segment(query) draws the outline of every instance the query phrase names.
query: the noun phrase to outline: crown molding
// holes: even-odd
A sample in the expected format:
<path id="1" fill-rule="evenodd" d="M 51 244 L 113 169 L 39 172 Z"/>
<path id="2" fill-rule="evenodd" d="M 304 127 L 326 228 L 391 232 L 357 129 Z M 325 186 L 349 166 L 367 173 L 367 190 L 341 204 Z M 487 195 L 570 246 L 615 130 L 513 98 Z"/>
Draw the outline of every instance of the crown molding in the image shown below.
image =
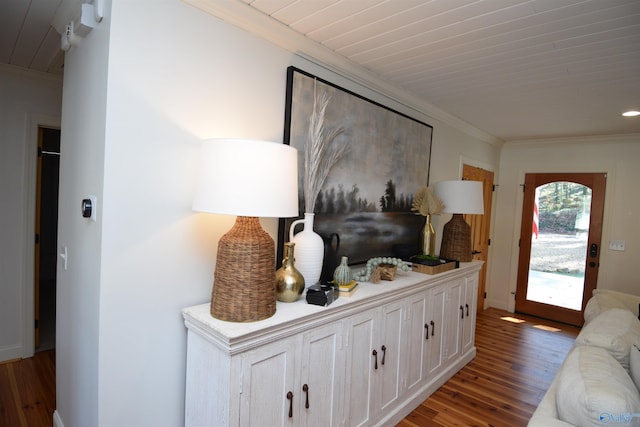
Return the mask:
<path id="1" fill-rule="evenodd" d="M 290 52 L 368 88 L 420 114 L 443 122 L 483 142 L 499 147 L 503 145 L 504 141 L 491 135 L 413 95 L 394 85 L 367 70 L 363 67 L 336 53 L 322 45 L 310 39 L 243 2 L 236 0 L 183 0 L 183 2 L 268 41 Z"/>
<path id="2" fill-rule="evenodd" d="M 636 143 L 640 142 L 640 133 L 634 133 L 630 134 L 617 134 L 581 136 L 563 137 L 551 138 L 529 139 L 513 140 L 504 142 L 505 147 L 510 147 L 528 145 L 539 146 L 543 144 L 577 144 L 600 143 Z"/>

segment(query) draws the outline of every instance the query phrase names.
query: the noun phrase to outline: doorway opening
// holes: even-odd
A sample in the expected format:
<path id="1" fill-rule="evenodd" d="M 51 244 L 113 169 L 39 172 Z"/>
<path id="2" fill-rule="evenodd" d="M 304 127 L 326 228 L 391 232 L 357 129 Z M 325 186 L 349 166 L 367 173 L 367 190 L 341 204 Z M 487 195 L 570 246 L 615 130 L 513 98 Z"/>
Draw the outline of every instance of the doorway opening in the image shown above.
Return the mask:
<path id="1" fill-rule="evenodd" d="M 38 127 L 38 152 L 36 190 L 35 258 L 34 273 L 34 341 L 35 351 L 43 351 L 55 348 L 56 306 L 57 235 L 58 223 L 58 205 L 60 154 L 60 130 L 46 127 Z"/>
<path id="2" fill-rule="evenodd" d="M 552 173 L 548 174 L 526 174 L 525 178 L 516 297 L 516 311 L 579 326 L 583 324 L 583 309 L 597 284 L 606 180 L 606 173 Z"/>

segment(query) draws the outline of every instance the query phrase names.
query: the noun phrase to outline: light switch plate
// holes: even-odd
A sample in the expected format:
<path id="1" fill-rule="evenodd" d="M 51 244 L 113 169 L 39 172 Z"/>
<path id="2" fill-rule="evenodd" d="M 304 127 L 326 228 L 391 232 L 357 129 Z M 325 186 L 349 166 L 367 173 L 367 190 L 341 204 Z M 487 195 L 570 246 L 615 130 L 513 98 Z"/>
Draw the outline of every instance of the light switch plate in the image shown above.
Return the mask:
<path id="1" fill-rule="evenodd" d="M 619 251 L 625 251 L 625 241 L 623 240 L 610 240 L 609 243 L 609 248 L 610 250 Z"/>

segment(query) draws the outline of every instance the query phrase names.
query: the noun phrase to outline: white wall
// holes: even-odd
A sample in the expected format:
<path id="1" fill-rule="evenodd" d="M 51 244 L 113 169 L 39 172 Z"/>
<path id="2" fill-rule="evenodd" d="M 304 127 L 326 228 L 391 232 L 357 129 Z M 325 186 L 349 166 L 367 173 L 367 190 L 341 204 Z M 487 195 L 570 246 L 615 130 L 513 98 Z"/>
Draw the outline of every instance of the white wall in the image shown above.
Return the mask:
<path id="1" fill-rule="evenodd" d="M 598 287 L 636 294 L 640 294 L 640 286 L 634 266 L 640 247 L 640 200 L 637 196 L 640 182 L 640 169 L 637 164 L 640 157 L 640 134 L 622 137 L 594 137 L 559 140 L 515 142 L 506 144 L 503 148 L 500 164 L 500 176 L 497 197 L 497 209 L 495 218 L 496 230 L 493 248 L 493 261 L 490 266 L 492 277 L 490 285 L 490 306 L 514 310 L 514 300 L 510 292 L 515 291 L 516 285 L 518 254 L 518 243 L 523 195 L 521 186 L 525 173 L 564 172 L 606 172 L 607 176 Z M 608 240 L 626 240 L 626 248 L 624 252 L 608 250 Z"/>
<path id="2" fill-rule="evenodd" d="M 56 421 L 66 427 L 98 425 L 100 389 L 98 379 L 100 337 L 99 323 L 101 314 L 100 301 L 101 260 L 103 231 L 104 178 L 106 111 L 106 95 L 108 79 L 109 11 L 107 6 L 105 19 L 77 46 L 65 53 L 65 68 L 63 88 L 59 207 L 58 246 L 67 248 L 67 269 L 59 261 L 57 273 L 56 385 Z M 81 200 L 90 195 L 97 197 L 97 223 L 81 217 Z"/>
<path id="3" fill-rule="evenodd" d="M 63 79 L 6 65 L 0 65 L 0 197 L 2 201 L 0 212 L 0 361 L 29 356 L 33 351 L 33 309 L 26 301 L 33 298 L 33 278 L 35 219 L 35 197 L 38 125 L 59 127 Z"/>
<path id="4" fill-rule="evenodd" d="M 175 0 L 113 0 L 105 19 L 80 46 L 66 55 L 63 118 L 63 149 L 68 152 L 61 196 L 61 243 L 69 246 L 69 269 L 59 274 L 65 300 L 59 303 L 58 356 L 58 417 L 65 427 L 92 425 L 178 426 L 183 424 L 186 333 L 179 310 L 183 307 L 209 301 L 217 240 L 232 224 L 234 218 L 192 213 L 191 205 L 200 140 L 210 137 L 242 137 L 283 140 L 286 68 L 293 64 L 402 111 L 410 110 L 284 50 Z M 415 113 L 411 115 L 435 126 L 433 180 L 457 177 L 461 153 L 486 163 L 497 164 L 499 151 L 441 123 Z M 85 194 L 98 195 L 98 221 L 95 225 L 80 217 L 78 205 Z M 277 220 L 264 220 L 264 226 L 275 237 Z"/>
<path id="5" fill-rule="evenodd" d="M 100 306 L 100 425 L 175 426 L 183 423 L 186 340 L 180 308 L 209 300 L 217 238 L 231 226 L 233 218 L 208 216 L 191 212 L 191 205 L 200 141 L 208 137 L 230 136 L 282 140 L 286 65 L 291 55 L 224 24 L 180 2 L 115 1 L 112 12 L 106 135 L 103 240 Z"/>

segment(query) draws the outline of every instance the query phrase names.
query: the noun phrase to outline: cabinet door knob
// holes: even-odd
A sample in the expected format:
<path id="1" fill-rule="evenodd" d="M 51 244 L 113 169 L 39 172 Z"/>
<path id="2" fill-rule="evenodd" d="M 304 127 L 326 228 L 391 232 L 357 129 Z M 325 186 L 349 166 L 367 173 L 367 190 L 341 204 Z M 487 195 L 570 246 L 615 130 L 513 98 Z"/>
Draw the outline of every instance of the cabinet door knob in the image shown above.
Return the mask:
<path id="1" fill-rule="evenodd" d="M 429 326 L 426 322 L 424 326 L 426 331 L 425 338 L 427 341 L 429 338 L 429 333 L 428 326 Z"/>
<path id="2" fill-rule="evenodd" d="M 464 309 L 462 305 L 460 305 L 460 308 L 459 306 L 461 313 L 461 319 L 464 319 Z"/>
<path id="3" fill-rule="evenodd" d="M 381 364 L 382 365 L 386 364 L 385 363 L 386 351 L 386 347 L 384 344 L 381 348 L 381 349 L 383 353 Z"/>
<path id="4" fill-rule="evenodd" d="M 435 329 L 435 325 L 434 321 L 430 321 L 431 327 L 432 328 L 431 331 L 431 336 L 434 336 Z"/>
<path id="5" fill-rule="evenodd" d="M 465 304 L 466 312 L 466 316 L 469 317 L 469 305 L 467 304 Z"/>
<path id="6" fill-rule="evenodd" d="M 378 368 L 377 355 L 377 351 L 374 349 L 372 352 L 373 357 L 374 355 L 375 360 L 374 369 L 377 370 Z"/>
<path id="7" fill-rule="evenodd" d="M 288 416 L 290 417 L 288 418 L 292 418 L 293 414 L 292 412 L 293 406 L 293 393 L 290 391 L 289 391 L 286 396 L 290 403 Z"/>
<path id="8" fill-rule="evenodd" d="M 309 409 L 309 394 L 308 392 L 309 388 L 307 384 L 304 384 L 302 388 L 303 392 L 305 392 L 306 396 L 305 408 L 308 409 Z"/>

